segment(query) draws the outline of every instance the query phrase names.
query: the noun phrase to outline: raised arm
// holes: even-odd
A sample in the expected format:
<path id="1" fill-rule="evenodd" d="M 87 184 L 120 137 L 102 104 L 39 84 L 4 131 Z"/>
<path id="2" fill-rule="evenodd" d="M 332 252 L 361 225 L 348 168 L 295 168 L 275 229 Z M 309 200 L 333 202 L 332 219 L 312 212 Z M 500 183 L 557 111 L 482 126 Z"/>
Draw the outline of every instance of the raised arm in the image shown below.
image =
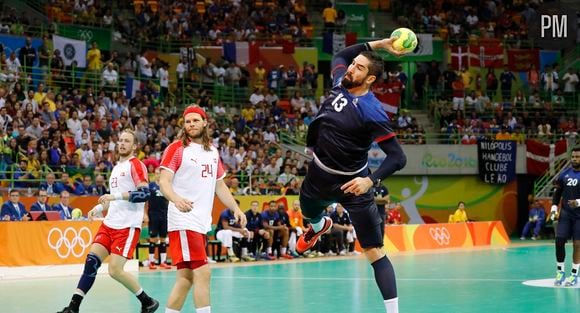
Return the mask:
<path id="1" fill-rule="evenodd" d="M 331 66 L 331 74 L 333 81 L 333 85 L 337 85 L 341 80 L 348 67 L 356 56 L 362 52 L 365 51 L 382 49 L 396 56 L 402 55 L 403 54 L 393 48 L 393 43 L 394 39 L 388 38 L 372 41 L 362 44 L 353 45 L 348 47 L 336 54 L 333 58 Z"/>

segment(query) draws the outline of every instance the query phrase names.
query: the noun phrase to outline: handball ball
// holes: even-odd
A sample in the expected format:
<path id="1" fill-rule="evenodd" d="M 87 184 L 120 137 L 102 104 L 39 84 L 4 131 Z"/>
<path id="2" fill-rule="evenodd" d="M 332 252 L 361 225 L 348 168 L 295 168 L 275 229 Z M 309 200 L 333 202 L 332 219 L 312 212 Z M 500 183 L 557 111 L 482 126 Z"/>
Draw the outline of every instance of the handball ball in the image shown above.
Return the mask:
<path id="1" fill-rule="evenodd" d="M 72 219 L 81 219 L 83 215 L 81 210 L 82 209 L 77 208 L 73 209 L 71 213 Z"/>
<path id="2" fill-rule="evenodd" d="M 416 34 L 411 30 L 407 28 L 398 28 L 392 32 L 390 38 L 397 38 L 393 43 L 393 48 L 403 53 L 408 53 L 412 52 L 416 48 L 418 44 L 418 40 Z"/>

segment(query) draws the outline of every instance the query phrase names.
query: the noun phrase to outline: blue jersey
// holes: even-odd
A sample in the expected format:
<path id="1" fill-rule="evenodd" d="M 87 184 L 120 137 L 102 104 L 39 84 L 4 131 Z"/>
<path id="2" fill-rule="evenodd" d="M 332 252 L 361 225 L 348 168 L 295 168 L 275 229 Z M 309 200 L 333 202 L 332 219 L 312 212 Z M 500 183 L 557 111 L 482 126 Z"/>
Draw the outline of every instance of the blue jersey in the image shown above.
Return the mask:
<path id="1" fill-rule="evenodd" d="M 571 208 L 568 203 L 569 199 L 570 200 L 580 199 L 580 171 L 575 170 L 571 167 L 561 173 L 557 180 L 557 183 L 560 189 L 562 189 L 562 199 L 561 206 L 562 210 L 566 210 L 572 217 L 580 218 L 580 208 Z"/>
<path id="2" fill-rule="evenodd" d="M 253 231 L 258 230 L 262 228 L 262 221 L 261 214 L 257 212 L 255 214 L 250 210 L 249 210 L 245 213 L 247 221 L 246 228 L 251 231 Z"/>
<path id="3" fill-rule="evenodd" d="M 230 209 L 226 208 L 220 215 L 219 221 L 216 229 L 219 230 L 223 229 L 223 222 L 226 222 L 229 226 L 237 228 L 240 228 L 240 226 L 236 221 L 236 219 L 233 213 Z"/>
<path id="4" fill-rule="evenodd" d="M 347 67 L 343 66 L 334 72 L 335 78 L 335 84 L 328 97 L 321 106 L 318 114 L 308 129 L 307 146 L 312 149 L 316 158 L 324 165 L 330 169 L 347 173 L 359 172 L 368 165 L 368 152 L 373 141 L 379 142 L 396 136 L 390 125 L 390 121 L 381 104 L 370 91 L 364 95 L 357 97 L 350 94 L 340 83 Z"/>
<path id="5" fill-rule="evenodd" d="M 272 214 L 270 210 L 265 210 L 267 211 L 262 212 L 261 216 L 262 220 L 262 222 L 266 222 L 271 226 L 278 226 L 281 220 L 279 215 L 278 212 L 273 212 Z"/>

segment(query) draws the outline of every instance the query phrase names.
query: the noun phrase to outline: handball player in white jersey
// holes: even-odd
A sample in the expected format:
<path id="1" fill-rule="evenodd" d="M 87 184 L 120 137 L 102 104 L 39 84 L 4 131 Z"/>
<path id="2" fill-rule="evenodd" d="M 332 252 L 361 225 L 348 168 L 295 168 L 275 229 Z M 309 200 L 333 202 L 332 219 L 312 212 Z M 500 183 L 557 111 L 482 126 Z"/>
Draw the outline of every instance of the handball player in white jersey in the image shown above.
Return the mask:
<path id="1" fill-rule="evenodd" d="M 225 173 L 217 149 L 211 145 L 206 112 L 198 106 L 188 106 L 183 113 L 184 124 L 178 139 L 167 147 L 162 158 L 159 184 L 163 195 L 169 200 L 168 213 L 168 235 L 170 243 L 169 248 L 173 262 L 177 267 L 177 275 L 175 284 L 167 302 L 166 313 L 176 313 L 180 312 L 190 290 L 195 283 L 193 298 L 197 313 L 210 313 L 210 272 L 206 252 L 206 234 L 211 228 L 214 193 L 225 206 L 233 209 L 235 218 L 243 228 L 246 224 L 246 218 L 223 180 Z"/>
<path id="2" fill-rule="evenodd" d="M 147 295 L 143 290 L 133 275 L 124 271 L 124 264 L 132 257 L 140 236 L 140 229 L 144 215 L 144 203 L 150 198 L 147 169 L 143 163 L 133 155 L 138 145 L 133 130 L 125 130 L 119 135 L 118 148 L 119 161 L 113 169 L 109 180 L 110 194 L 105 194 L 99 198 L 99 204 L 92 209 L 88 214 L 90 218 L 107 209 L 108 213 L 95 237 L 89 253 L 86 259 L 84 270 L 69 305 L 58 313 L 77 313 L 82 300 L 94 283 L 98 269 L 105 258 L 110 255 L 108 270 L 111 277 L 116 280 L 136 295 L 142 305 L 141 313 L 154 313 L 159 306 L 159 302 Z"/>

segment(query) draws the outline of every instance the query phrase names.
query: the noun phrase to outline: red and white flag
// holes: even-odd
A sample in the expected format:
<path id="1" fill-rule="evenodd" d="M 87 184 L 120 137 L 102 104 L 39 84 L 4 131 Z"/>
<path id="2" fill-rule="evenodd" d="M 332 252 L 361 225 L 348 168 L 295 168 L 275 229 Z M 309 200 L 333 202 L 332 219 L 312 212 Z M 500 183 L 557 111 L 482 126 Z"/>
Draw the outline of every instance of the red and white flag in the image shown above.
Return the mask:
<path id="1" fill-rule="evenodd" d="M 548 170 L 552 170 L 556 159 L 567 154 L 567 140 L 562 140 L 558 141 L 554 144 L 547 144 L 534 140 L 526 140 L 526 145 L 527 173 L 531 175 L 540 176 L 544 174 Z"/>
<path id="2" fill-rule="evenodd" d="M 466 46 L 450 46 L 450 54 L 451 58 L 450 62 L 451 66 L 454 70 L 459 70 L 463 67 L 468 67 L 468 47 Z"/>
<path id="3" fill-rule="evenodd" d="M 469 47 L 469 63 L 470 67 L 474 67 L 487 68 L 491 67 L 494 68 L 501 68 L 503 65 L 504 55 L 502 46 L 482 46 L 473 45 Z"/>

